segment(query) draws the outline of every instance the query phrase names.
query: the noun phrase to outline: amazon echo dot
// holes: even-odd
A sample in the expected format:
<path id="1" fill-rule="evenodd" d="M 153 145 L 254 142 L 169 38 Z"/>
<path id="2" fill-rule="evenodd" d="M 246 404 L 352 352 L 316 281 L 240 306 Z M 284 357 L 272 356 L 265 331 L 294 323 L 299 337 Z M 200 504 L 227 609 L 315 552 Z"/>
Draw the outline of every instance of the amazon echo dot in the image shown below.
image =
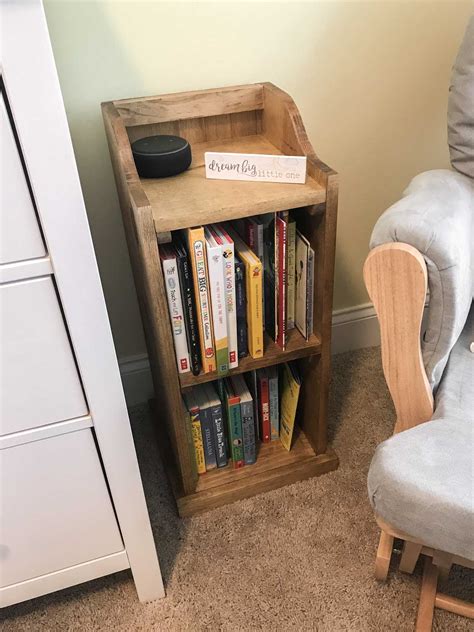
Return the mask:
<path id="1" fill-rule="evenodd" d="M 180 137 L 171 135 L 156 135 L 140 139 L 132 143 L 131 147 L 138 173 L 142 178 L 161 178 L 176 175 L 184 171 L 190 166 L 192 158 L 190 145 L 186 140 Z"/>

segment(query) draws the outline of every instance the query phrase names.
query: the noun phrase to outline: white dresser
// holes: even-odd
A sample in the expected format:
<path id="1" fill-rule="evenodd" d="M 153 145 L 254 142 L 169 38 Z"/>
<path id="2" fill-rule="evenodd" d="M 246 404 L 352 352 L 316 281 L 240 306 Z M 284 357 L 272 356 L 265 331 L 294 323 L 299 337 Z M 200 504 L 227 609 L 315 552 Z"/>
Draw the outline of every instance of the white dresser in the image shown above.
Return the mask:
<path id="1" fill-rule="evenodd" d="M 163 587 L 140 477 L 112 339 L 42 5 L 39 0 L 8 2 L 0 1 L 2 30 L 1 67 L 2 81 L 0 107 L 1 124 L 0 291 L 0 605 L 4 606 L 131 567 L 140 600 L 150 600 L 163 596 Z"/>

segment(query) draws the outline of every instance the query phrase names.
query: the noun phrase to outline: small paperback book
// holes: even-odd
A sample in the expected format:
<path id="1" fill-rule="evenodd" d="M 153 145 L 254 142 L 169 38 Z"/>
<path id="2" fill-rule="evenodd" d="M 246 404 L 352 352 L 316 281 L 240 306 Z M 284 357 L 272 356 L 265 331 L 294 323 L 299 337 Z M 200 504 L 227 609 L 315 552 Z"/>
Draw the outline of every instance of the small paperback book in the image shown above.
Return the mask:
<path id="1" fill-rule="evenodd" d="M 242 374 L 231 377 L 234 393 L 240 397 L 241 418 L 243 441 L 244 460 L 246 465 L 255 463 L 256 459 L 256 443 L 254 417 L 253 400 Z"/>
<path id="2" fill-rule="evenodd" d="M 284 448 L 289 451 L 291 447 L 293 435 L 299 395 L 301 384 L 301 380 L 296 367 L 295 363 L 285 363 L 282 370 L 281 391 L 280 430 L 280 439 Z"/>

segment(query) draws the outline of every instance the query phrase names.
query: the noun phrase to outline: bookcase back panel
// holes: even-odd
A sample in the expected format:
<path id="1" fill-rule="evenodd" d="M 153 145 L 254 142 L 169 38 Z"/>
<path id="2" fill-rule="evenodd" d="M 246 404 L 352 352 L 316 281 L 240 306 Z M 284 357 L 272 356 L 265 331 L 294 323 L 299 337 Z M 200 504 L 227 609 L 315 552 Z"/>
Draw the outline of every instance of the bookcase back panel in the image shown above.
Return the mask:
<path id="1" fill-rule="evenodd" d="M 255 110 L 253 111 L 232 113 L 187 119 L 127 127 L 127 132 L 131 143 L 137 140 L 151 135 L 166 134 L 177 135 L 186 139 L 190 144 L 201 143 L 218 140 L 225 140 L 245 136 L 250 136 L 260 133 L 261 127 L 262 111 Z"/>

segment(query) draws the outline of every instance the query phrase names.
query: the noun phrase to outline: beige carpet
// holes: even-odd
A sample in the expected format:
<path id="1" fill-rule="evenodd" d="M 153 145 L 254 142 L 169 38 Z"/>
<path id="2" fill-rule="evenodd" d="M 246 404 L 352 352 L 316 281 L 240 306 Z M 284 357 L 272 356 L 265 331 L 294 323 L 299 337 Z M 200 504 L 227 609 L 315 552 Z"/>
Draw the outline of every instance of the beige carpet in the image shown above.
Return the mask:
<path id="1" fill-rule="evenodd" d="M 366 476 L 371 457 L 377 444 L 391 433 L 394 416 L 381 371 L 378 349 L 368 349 L 335 357 L 331 410 L 331 438 L 342 462 L 338 471 L 225 507 L 191 519 L 178 520 L 156 449 L 146 409 L 138 408 L 131 412 L 142 472 L 167 594 L 163 601 L 142 605 L 137 601 L 130 573 L 124 572 L 12 607 L 3 611 L 5 632 L 17 630 L 116 630 L 199 631 L 203 630 L 248 631 L 318 630 L 322 632 L 355 631 L 408 631 L 413 629 L 418 599 L 420 568 L 413 577 L 391 571 L 387 584 L 378 584 L 373 577 L 374 556 L 378 535 L 366 494 Z M 471 621 L 437 610 L 433 630 L 472 631 Z M 473 573 L 456 568 L 445 590 L 466 598 L 474 583 Z"/>

